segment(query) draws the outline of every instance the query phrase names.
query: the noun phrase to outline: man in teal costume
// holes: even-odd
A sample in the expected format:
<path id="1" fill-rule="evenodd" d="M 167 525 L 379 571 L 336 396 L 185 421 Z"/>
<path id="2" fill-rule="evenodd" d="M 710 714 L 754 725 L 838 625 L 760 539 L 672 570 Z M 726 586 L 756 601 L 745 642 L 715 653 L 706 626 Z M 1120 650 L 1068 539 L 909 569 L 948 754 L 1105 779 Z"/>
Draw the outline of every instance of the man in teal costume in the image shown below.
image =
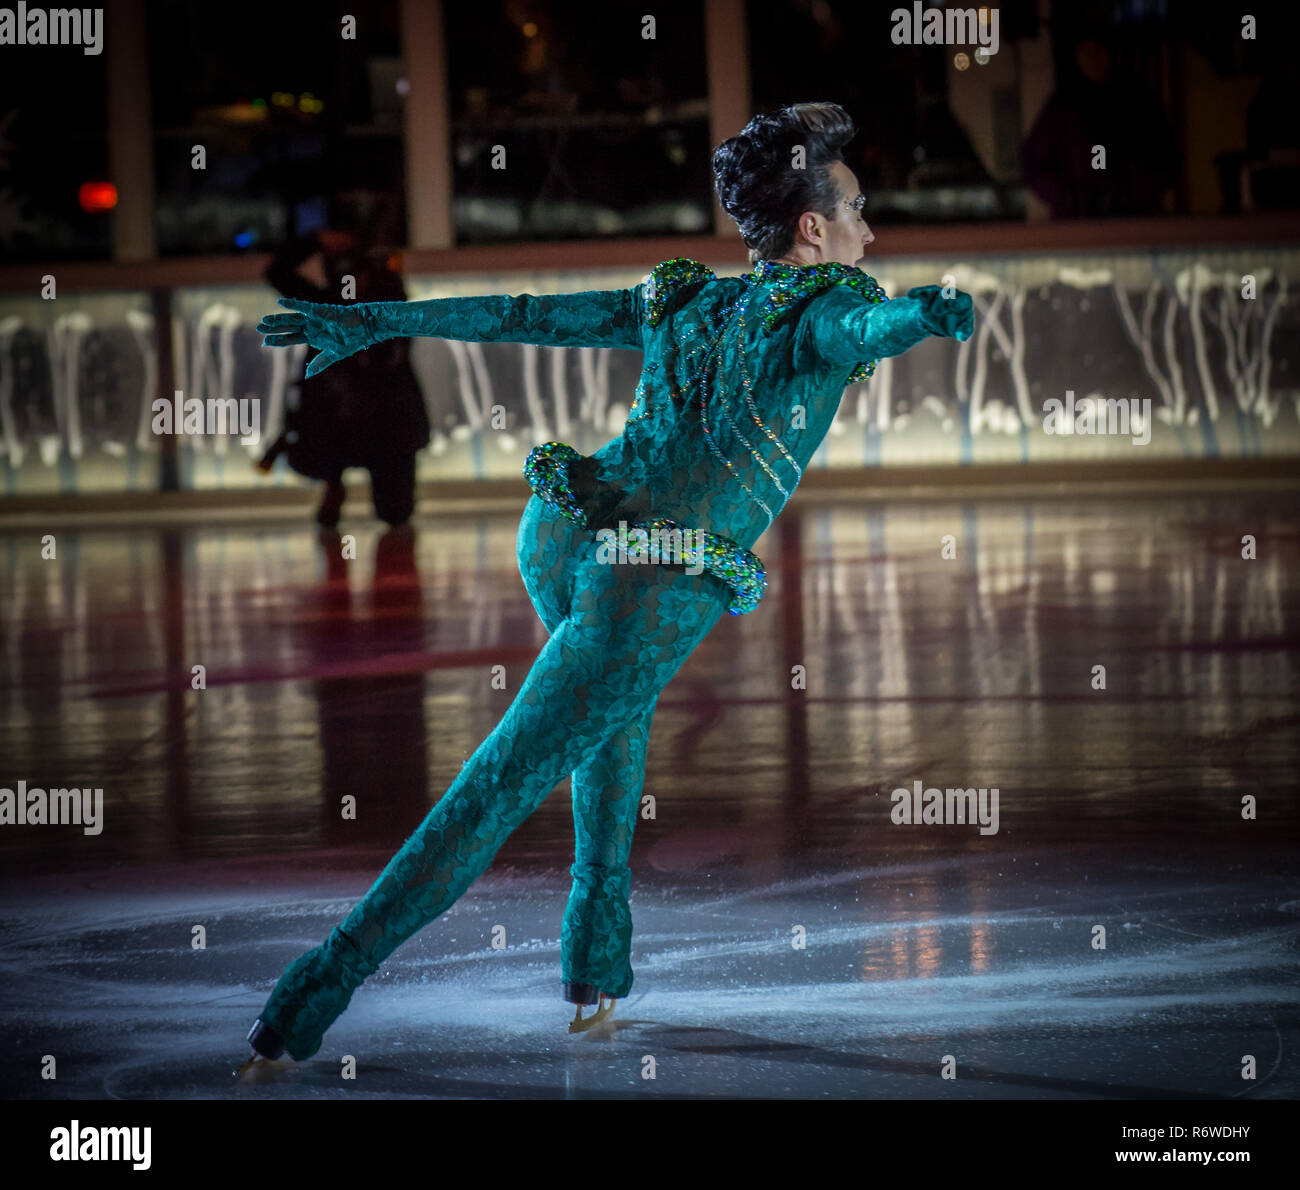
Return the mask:
<path id="1" fill-rule="evenodd" d="M 900 354 L 932 334 L 967 339 L 973 326 L 970 296 L 928 285 L 892 301 L 855 263 L 872 240 L 856 179 L 840 154 L 855 128 L 844 110 L 833 104 L 800 104 L 757 118 L 714 151 L 715 183 L 724 208 L 738 224 L 755 268 L 744 276 L 720 278 L 694 260 L 667 260 L 635 288 L 548 296 L 489 296 L 345 305 L 280 301 L 295 313 L 270 315 L 258 327 L 272 347 L 304 342 L 319 350 L 308 374 L 384 340 L 404 336 L 641 350 L 645 364 L 625 431 L 588 458 L 559 442 L 534 448 L 524 470 L 535 493 L 525 508 L 518 534 L 518 563 L 526 589 L 550 635 L 507 712 L 368 892 L 323 944 L 300 957 L 284 972 L 248 1037 L 256 1056 L 310 1058 L 356 989 L 397 946 L 452 905 L 486 868 L 504 840 L 571 773 L 576 855 L 561 935 L 561 981 L 565 1000 L 602 1007 L 572 1030 L 602 1017 L 632 986 L 628 858 L 639 807 L 651 721 L 659 694 L 723 614 L 752 611 L 767 581 L 752 547 L 780 511 L 827 432 L 847 383 L 869 377 L 877 359 Z M 681 530 L 696 547 L 686 564 L 610 565 L 598 531 L 619 526 Z"/>

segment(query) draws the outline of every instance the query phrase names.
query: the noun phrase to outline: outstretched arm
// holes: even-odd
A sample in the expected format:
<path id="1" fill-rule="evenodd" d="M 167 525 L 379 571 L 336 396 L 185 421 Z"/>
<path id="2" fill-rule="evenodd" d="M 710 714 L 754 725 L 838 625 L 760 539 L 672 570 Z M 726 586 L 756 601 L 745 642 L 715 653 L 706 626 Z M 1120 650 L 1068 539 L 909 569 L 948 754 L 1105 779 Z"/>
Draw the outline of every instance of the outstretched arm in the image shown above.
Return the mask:
<path id="1" fill-rule="evenodd" d="M 372 344 L 397 337 L 428 336 L 467 341 L 534 343 L 539 345 L 641 348 L 643 297 L 640 285 L 629 289 L 540 296 L 490 295 L 436 299 L 414 302 L 384 302 L 331 305 L 285 300 L 279 303 L 296 313 L 267 315 L 257 327 L 268 345 L 281 347 L 303 342 L 321 350 L 308 369 L 308 376 Z"/>
<path id="2" fill-rule="evenodd" d="M 826 363 L 853 364 L 901 354 L 931 335 L 968 339 L 973 329 L 973 310 L 971 296 L 959 290 L 946 299 L 940 286 L 927 286 L 910 289 L 907 296 L 872 304 L 848 286 L 840 284 L 811 302 L 800 325 L 801 344 Z"/>

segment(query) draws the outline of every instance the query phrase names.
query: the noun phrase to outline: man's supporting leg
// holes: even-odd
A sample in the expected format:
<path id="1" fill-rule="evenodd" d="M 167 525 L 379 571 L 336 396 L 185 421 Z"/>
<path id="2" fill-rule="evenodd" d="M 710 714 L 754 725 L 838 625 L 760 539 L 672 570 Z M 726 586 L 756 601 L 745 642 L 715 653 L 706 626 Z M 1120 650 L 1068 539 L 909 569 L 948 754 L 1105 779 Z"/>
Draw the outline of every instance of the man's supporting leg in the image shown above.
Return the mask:
<path id="1" fill-rule="evenodd" d="M 571 869 L 573 883 L 561 929 L 561 977 L 568 998 L 575 1003 L 596 1003 L 599 991 L 620 1000 L 629 993 L 633 978 L 630 960 L 632 921 L 628 900 L 630 889 L 629 855 L 640 806 L 650 729 L 658 698 L 586 758 L 573 773 L 572 796 L 575 832 L 575 861 Z"/>

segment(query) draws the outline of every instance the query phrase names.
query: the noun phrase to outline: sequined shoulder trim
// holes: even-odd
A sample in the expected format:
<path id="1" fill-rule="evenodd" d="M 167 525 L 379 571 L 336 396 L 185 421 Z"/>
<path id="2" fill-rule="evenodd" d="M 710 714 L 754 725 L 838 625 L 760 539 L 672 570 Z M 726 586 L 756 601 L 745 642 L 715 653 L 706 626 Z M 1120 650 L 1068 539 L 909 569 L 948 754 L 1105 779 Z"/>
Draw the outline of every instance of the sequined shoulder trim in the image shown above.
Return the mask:
<path id="1" fill-rule="evenodd" d="M 759 310 L 764 328 L 770 330 L 786 315 L 805 300 L 837 284 L 847 284 L 871 303 L 889 300 L 884 290 L 874 278 L 859 269 L 836 262 L 827 262 L 799 267 L 765 260 L 758 262 L 753 274 L 756 283 L 772 285 Z"/>
<path id="2" fill-rule="evenodd" d="M 674 258 L 655 266 L 644 282 L 645 290 L 645 321 L 652 327 L 657 326 L 664 316 L 670 299 L 687 287 L 704 283 L 716 279 L 716 274 L 706 266 L 690 258 Z"/>
<path id="3" fill-rule="evenodd" d="M 758 310 L 764 330 L 771 330 L 787 315 L 806 300 L 835 285 L 846 283 L 870 303 L 889 301 L 887 294 L 874 278 L 857 268 L 837 262 L 826 262 L 803 266 L 795 266 L 775 261 L 763 260 L 758 262 L 752 275 L 756 283 L 772 285 Z M 877 360 L 859 362 L 849 379 L 851 384 L 869 378 L 874 372 Z"/>

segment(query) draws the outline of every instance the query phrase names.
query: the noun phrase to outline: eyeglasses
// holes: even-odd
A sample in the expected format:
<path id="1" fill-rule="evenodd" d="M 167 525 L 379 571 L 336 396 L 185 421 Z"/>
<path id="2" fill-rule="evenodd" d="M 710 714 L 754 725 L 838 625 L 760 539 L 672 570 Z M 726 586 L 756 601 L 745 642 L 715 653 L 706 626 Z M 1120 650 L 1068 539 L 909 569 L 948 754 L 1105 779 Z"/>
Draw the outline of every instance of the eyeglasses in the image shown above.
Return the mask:
<path id="1" fill-rule="evenodd" d="M 845 209 L 857 212 L 861 212 L 864 208 L 866 203 L 866 196 L 860 193 L 857 197 L 851 200 L 843 200 L 842 205 Z"/>

